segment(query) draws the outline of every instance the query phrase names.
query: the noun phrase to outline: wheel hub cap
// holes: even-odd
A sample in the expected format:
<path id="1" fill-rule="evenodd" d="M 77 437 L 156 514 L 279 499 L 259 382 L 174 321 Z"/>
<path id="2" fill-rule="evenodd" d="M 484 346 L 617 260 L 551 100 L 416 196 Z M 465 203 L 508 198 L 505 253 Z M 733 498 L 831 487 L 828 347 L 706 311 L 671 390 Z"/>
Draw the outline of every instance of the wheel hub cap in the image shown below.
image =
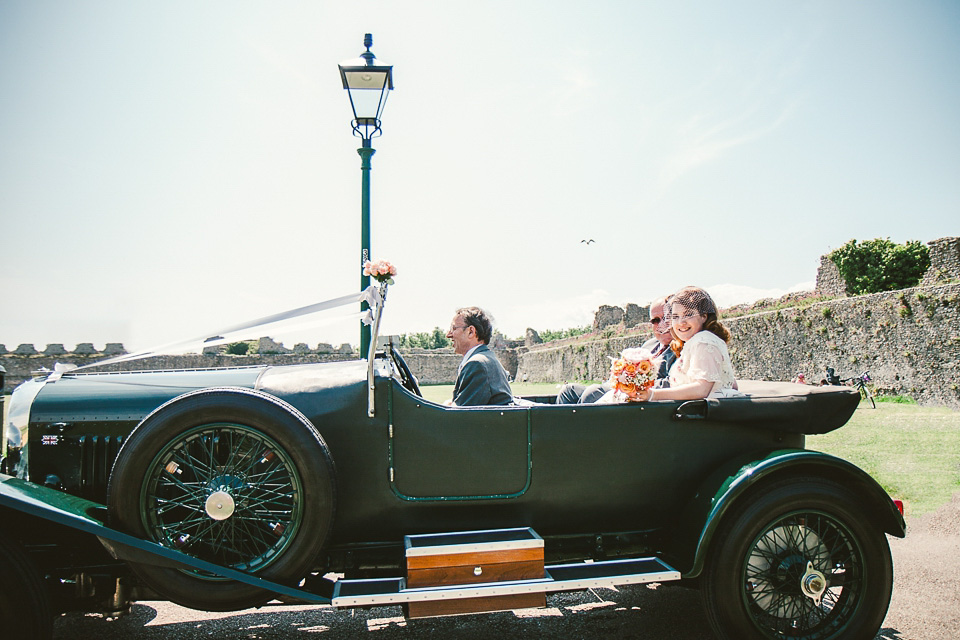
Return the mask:
<path id="1" fill-rule="evenodd" d="M 823 594 L 826 590 L 827 586 L 827 581 L 823 573 L 815 570 L 812 563 L 808 561 L 806 570 L 800 581 L 802 593 L 813 600 L 815 605 L 819 607 Z"/>
<path id="2" fill-rule="evenodd" d="M 213 493 L 206 499 L 205 506 L 205 510 L 208 516 L 215 520 L 224 520 L 233 515 L 235 508 L 235 503 L 232 496 L 225 491 L 220 490 Z"/>

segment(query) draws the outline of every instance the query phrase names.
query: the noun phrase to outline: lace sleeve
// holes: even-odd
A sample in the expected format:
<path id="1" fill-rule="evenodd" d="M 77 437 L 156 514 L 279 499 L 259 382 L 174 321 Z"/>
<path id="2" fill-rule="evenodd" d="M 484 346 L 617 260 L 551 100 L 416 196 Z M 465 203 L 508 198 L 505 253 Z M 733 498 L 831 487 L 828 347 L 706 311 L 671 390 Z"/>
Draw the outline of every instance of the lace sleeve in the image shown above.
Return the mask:
<path id="1" fill-rule="evenodd" d="M 690 380 L 705 380 L 711 382 L 719 382 L 723 376 L 723 354 L 717 346 L 712 344 L 702 342 L 692 346 L 690 353 L 684 352 L 688 363 L 686 375 Z"/>

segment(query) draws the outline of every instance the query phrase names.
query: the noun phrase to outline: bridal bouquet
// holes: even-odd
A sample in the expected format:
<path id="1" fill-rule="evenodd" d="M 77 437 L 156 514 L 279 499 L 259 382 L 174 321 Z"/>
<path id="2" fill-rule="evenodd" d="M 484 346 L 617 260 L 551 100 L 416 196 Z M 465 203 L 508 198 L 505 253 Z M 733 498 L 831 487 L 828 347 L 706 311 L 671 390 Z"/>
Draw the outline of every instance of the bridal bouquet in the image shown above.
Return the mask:
<path id="1" fill-rule="evenodd" d="M 613 361 L 611 369 L 611 383 L 616 391 L 630 398 L 635 397 L 639 391 L 653 387 L 657 376 L 657 370 L 646 351 L 638 348 L 632 348 L 622 351 L 621 357 Z"/>
<path id="2" fill-rule="evenodd" d="M 392 277 L 398 274 L 396 267 L 389 262 L 384 260 L 373 262 L 367 260 L 363 266 L 363 275 L 373 277 L 381 283 L 394 284 Z"/>

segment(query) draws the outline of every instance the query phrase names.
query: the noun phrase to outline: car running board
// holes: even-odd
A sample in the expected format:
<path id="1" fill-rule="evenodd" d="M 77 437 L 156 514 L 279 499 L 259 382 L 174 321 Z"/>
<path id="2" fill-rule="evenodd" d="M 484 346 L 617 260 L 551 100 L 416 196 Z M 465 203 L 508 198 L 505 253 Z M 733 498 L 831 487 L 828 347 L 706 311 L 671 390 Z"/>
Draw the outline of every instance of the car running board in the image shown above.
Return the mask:
<path id="1" fill-rule="evenodd" d="M 545 577 L 540 579 L 414 588 L 407 588 L 405 578 L 388 578 L 353 580 L 339 580 L 335 583 L 331 605 L 340 608 L 397 605 L 422 602 L 539 594 L 581 590 L 590 588 L 680 580 L 681 573 L 658 558 L 646 558 L 590 562 L 545 566 Z"/>

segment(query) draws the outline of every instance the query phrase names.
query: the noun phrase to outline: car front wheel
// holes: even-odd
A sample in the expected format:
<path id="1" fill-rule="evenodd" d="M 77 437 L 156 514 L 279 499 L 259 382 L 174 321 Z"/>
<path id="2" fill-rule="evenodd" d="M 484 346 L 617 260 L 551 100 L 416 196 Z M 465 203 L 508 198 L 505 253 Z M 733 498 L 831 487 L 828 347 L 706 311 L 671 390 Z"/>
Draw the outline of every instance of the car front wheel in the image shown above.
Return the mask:
<path id="1" fill-rule="evenodd" d="M 154 411 L 132 432 L 120 450 L 108 485 L 108 504 L 111 522 L 130 533 L 212 563 L 278 582 L 295 583 L 309 572 L 328 535 L 333 518 L 335 493 L 333 463 L 323 440 L 310 422 L 292 407 L 269 395 L 242 389 L 209 389 L 184 395 Z M 237 610 L 262 604 L 273 596 L 261 589 L 198 570 L 168 568 L 145 564 L 131 564 L 138 577 L 164 598 L 193 609 L 220 611 Z"/>
<path id="2" fill-rule="evenodd" d="M 53 616 L 50 598 L 43 580 L 43 576 L 19 543 L 0 533 L 0 635 L 7 640 L 45 640 L 52 637 Z"/>
<path id="3" fill-rule="evenodd" d="M 702 591 L 708 618 L 719 637 L 732 640 L 801 638 L 807 640 L 873 639 L 887 612 L 892 590 L 892 560 L 884 532 L 870 522 L 855 494 L 838 484 L 819 478 L 786 479 L 753 496 L 728 515 L 718 534 L 703 578 Z"/>

